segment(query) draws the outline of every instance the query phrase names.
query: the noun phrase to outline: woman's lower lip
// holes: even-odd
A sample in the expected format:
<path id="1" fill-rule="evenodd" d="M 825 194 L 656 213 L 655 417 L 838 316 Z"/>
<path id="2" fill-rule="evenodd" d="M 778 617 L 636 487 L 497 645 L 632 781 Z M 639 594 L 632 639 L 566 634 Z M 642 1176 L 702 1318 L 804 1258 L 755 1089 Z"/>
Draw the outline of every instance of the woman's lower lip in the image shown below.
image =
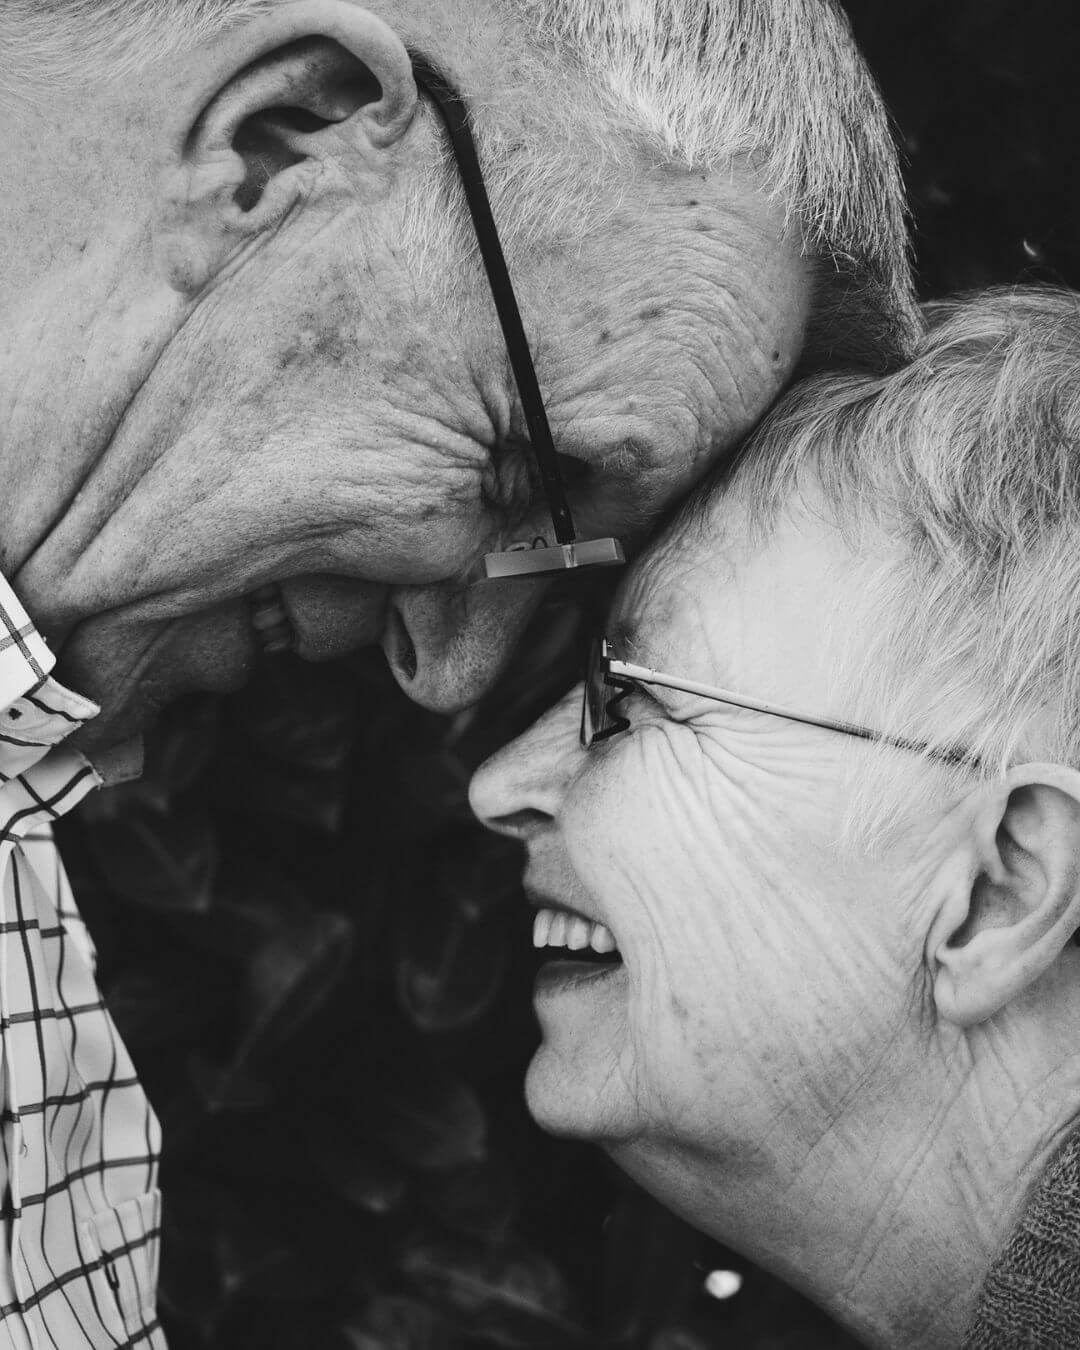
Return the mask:
<path id="1" fill-rule="evenodd" d="M 580 960 L 554 960 L 544 962 L 537 974 L 533 992 L 537 996 L 609 979 L 625 970 L 623 963 L 599 965 Z"/>

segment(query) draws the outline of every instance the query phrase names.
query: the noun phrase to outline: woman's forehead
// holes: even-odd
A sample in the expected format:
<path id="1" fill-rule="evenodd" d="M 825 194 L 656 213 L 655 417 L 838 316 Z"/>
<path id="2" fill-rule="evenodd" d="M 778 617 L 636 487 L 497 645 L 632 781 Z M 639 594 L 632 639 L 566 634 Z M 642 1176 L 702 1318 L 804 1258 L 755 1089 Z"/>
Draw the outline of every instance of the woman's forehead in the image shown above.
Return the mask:
<path id="1" fill-rule="evenodd" d="M 723 609 L 723 592 L 731 586 L 749 556 L 742 521 L 743 512 L 736 502 L 723 499 L 708 507 L 706 519 L 683 513 L 658 536 L 632 565 L 619 588 L 609 616 L 607 635 L 613 640 L 620 639 L 636 652 L 667 650 L 682 637 L 682 628 L 700 623 L 700 607 L 717 614 Z"/>
<path id="2" fill-rule="evenodd" d="M 816 683 L 815 667 L 824 646 L 825 630 L 835 637 L 837 624 L 855 623 L 855 608 L 843 600 L 857 585 L 858 561 L 831 526 L 810 515 L 781 518 L 766 539 L 751 540 L 734 522 L 726 524 L 719 509 L 705 528 L 676 524 L 634 564 L 616 596 L 605 633 L 628 658 L 658 668 L 671 668 L 701 679 L 767 678 L 788 673 L 796 690 Z M 785 690 L 773 686 L 769 692 L 778 697 Z"/>

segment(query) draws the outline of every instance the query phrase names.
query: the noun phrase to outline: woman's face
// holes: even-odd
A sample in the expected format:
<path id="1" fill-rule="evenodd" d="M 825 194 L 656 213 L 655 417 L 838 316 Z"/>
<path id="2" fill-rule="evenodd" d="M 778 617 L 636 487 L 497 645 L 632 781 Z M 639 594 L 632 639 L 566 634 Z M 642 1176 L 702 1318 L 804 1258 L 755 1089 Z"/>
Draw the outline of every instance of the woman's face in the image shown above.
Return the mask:
<path id="1" fill-rule="evenodd" d="M 527 1098 L 537 1121 L 553 1131 L 596 1139 L 625 1156 L 706 1153 L 742 1167 L 772 1164 L 795 1130 L 808 1140 L 865 1097 L 894 1088 L 925 997 L 920 930 L 925 904 L 918 847 L 876 858 L 836 844 L 847 806 L 844 767 L 852 755 L 878 753 L 849 737 L 649 685 L 626 699 L 630 729 L 587 750 L 579 745 L 580 688 L 481 768 L 473 784 L 473 807 L 491 827 L 523 839 L 527 851 L 526 890 L 534 906 L 574 913 L 610 931 L 622 960 L 614 967 L 567 959 L 579 954 L 553 949 L 536 983 L 535 1004 L 544 1039 L 528 1071 Z M 607 631 L 627 660 L 825 716 L 852 715 L 828 677 L 824 634 L 843 642 L 858 623 L 842 596 L 853 589 L 854 560 L 832 530 L 808 517 L 783 521 L 765 547 L 748 548 L 730 503 L 720 503 L 706 526 L 678 525 L 631 571 L 614 608 Z"/>

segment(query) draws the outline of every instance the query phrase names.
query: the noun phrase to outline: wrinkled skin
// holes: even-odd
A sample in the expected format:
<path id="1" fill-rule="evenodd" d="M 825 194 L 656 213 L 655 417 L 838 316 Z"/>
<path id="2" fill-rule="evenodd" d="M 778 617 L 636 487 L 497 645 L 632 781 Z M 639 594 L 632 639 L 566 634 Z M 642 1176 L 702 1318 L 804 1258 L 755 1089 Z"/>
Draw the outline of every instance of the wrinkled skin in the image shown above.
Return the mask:
<path id="1" fill-rule="evenodd" d="M 740 1165 L 758 1165 L 778 1120 L 798 1091 L 807 1026 L 816 1026 L 828 1061 L 820 1066 L 831 1095 L 847 1096 L 864 1073 L 874 1047 L 894 1039 L 926 997 L 917 940 L 921 875 L 885 875 L 904 900 L 885 913 L 858 910 L 874 869 L 854 866 L 834 846 L 843 810 L 841 766 L 851 747 L 835 734 L 660 688 L 642 686 L 622 705 L 631 730 L 585 751 L 578 743 L 580 688 L 478 774 L 472 796 L 479 814 L 528 841 L 527 887 L 533 896 L 580 910 L 610 927 L 625 963 L 609 975 L 577 986 L 542 985 L 538 1008 L 546 1039 L 529 1072 L 530 1104 L 545 1124 L 623 1146 L 654 1135 L 685 1145 L 729 1152 Z M 827 613 L 822 597 L 841 572 L 842 556 L 823 563 L 795 532 L 754 565 L 730 547 L 707 550 L 681 534 L 652 549 L 627 582 L 609 622 L 629 660 L 780 703 L 838 716 L 822 666 L 809 658 Z"/>
<path id="2" fill-rule="evenodd" d="M 781 217 L 740 171 L 701 175 L 658 165 L 622 131 L 612 156 L 551 117 L 541 70 L 524 77 L 505 58 L 525 41 L 499 6 L 478 3 L 450 21 L 436 4 L 416 3 L 374 15 L 347 0 L 299 0 L 139 79 L 92 84 L 17 109 L 0 171 L 21 190 L 4 194 L 0 280 L 0 452 L 10 512 L 0 529 L 0 565 L 61 657 L 61 675 L 104 707 L 86 743 L 106 744 L 141 728 L 161 705 L 191 688 L 236 688 L 260 657 L 249 614 L 254 590 L 279 583 L 297 651 L 319 661 L 380 640 L 402 685 L 423 704 L 449 710 L 475 699 L 499 671 L 542 588 L 534 583 L 475 588 L 465 585 L 483 552 L 551 530 L 534 492 L 504 346 L 459 198 L 447 194 L 449 155 L 437 120 L 411 84 L 403 43 L 434 52 L 465 88 L 486 94 L 476 115 L 513 138 L 518 155 L 552 151 L 576 208 L 555 221 L 535 212 L 532 237 L 509 257 L 560 451 L 587 466 L 570 493 L 580 532 L 639 538 L 650 521 L 753 423 L 781 389 L 799 355 L 809 285 L 795 239 L 781 240 Z M 282 106 L 317 115 L 301 129 L 281 123 Z M 414 244 L 417 222 L 428 222 L 437 250 Z"/>
<path id="3" fill-rule="evenodd" d="M 1042 766 L 1016 771 L 1016 799 L 976 787 L 942 796 L 918 761 L 833 732 L 654 686 L 638 686 L 622 706 L 630 729 L 586 750 L 579 745 L 580 688 L 481 768 L 472 785 L 473 808 L 492 827 L 526 844 L 525 887 L 534 906 L 569 909 L 609 928 L 624 960 L 612 969 L 569 964 L 554 950 L 536 982 L 535 1004 L 543 1039 L 527 1074 L 528 1105 L 546 1129 L 597 1141 L 649 1189 L 692 1222 L 798 1284 L 872 1346 L 955 1346 L 987 1263 L 1014 1221 L 1018 1204 L 1072 1117 L 1080 1092 L 1075 1054 L 1048 1070 L 1054 1028 L 1080 1025 L 1076 956 L 1066 923 L 1055 929 L 1055 967 L 1023 1014 L 1003 1006 L 1016 984 L 987 974 L 1001 963 L 1003 913 L 1039 909 L 1034 893 L 1056 865 L 1035 860 L 1069 836 L 1063 886 L 1048 910 L 1080 912 L 1074 885 L 1078 775 Z M 817 512 L 792 512 L 764 547 L 748 543 L 736 504 L 721 500 L 705 526 L 678 524 L 633 567 L 606 629 L 632 662 L 831 719 L 853 718 L 833 677 L 825 639 L 858 652 L 860 562 Z M 878 851 L 844 838 L 859 755 L 896 755 L 915 786 L 911 814 Z M 1045 819 L 1026 789 L 1039 776 L 1062 786 L 1047 790 Z M 981 876 L 1001 886 L 982 912 Z M 1031 980 L 1031 952 L 1015 958 Z"/>

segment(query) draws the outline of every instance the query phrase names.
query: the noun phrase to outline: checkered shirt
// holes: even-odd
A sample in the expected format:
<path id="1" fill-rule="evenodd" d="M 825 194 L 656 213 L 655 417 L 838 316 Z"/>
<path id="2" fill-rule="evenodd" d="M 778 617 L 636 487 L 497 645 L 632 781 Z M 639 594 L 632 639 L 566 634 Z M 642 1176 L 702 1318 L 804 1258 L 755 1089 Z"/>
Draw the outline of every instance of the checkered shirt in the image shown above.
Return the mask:
<path id="1" fill-rule="evenodd" d="M 0 1350 L 122 1350 L 126 1347 L 166 1350 L 155 1310 L 160 1221 L 157 1175 L 160 1139 L 157 1123 L 95 983 L 93 946 L 78 913 L 51 832 L 51 823 L 103 781 L 102 773 L 62 742 L 98 709 L 48 677 L 55 661 L 6 582 L 0 577 L 0 1168 L 3 1240 L 0 1246 Z"/>

